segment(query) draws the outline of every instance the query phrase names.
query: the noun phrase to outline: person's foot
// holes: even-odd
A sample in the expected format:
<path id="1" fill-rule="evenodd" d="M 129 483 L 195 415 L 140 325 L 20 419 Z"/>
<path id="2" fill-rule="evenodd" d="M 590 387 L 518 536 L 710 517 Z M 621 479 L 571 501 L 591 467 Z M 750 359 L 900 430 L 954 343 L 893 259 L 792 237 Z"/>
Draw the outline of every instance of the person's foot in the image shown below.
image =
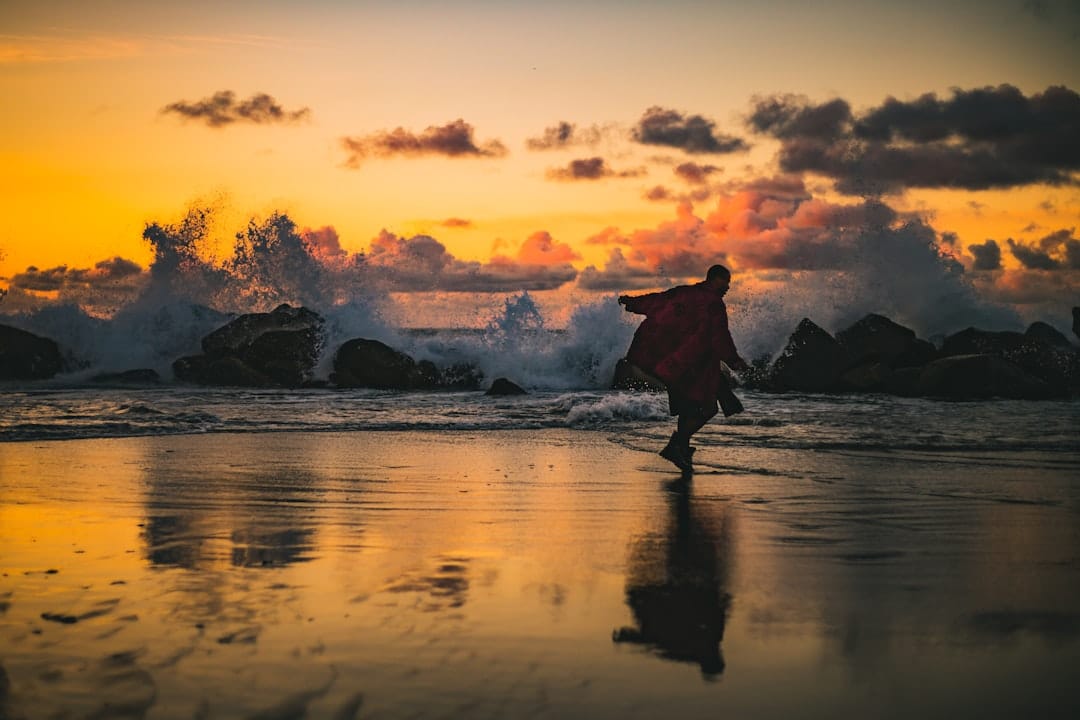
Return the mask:
<path id="1" fill-rule="evenodd" d="M 671 462 L 683 472 L 688 473 L 692 472 L 693 468 L 690 456 L 684 453 L 677 443 L 674 434 L 669 442 L 659 453 L 660 456 Z M 693 449 L 689 452 L 692 456 Z"/>

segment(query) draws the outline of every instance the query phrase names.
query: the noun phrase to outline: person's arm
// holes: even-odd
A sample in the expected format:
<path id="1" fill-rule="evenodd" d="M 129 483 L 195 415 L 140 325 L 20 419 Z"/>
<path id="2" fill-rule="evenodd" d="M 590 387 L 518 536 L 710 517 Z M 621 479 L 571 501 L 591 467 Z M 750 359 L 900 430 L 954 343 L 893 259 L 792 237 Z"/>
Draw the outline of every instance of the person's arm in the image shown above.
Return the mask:
<path id="1" fill-rule="evenodd" d="M 617 302 L 628 311 L 637 314 L 649 315 L 653 313 L 667 302 L 668 296 L 671 290 L 636 296 L 620 295 Z"/>
<path id="2" fill-rule="evenodd" d="M 721 301 L 712 309 L 711 316 L 712 327 L 711 331 L 712 349 L 715 357 L 721 360 L 734 370 L 743 371 L 749 368 L 748 364 L 739 356 L 729 330 L 726 307 Z"/>

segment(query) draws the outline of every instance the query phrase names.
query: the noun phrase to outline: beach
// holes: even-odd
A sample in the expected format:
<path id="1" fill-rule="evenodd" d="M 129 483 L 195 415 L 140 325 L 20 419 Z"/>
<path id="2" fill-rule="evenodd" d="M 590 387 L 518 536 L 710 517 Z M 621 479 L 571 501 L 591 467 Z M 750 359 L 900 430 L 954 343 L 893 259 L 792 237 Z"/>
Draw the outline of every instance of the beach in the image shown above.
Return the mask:
<path id="1" fill-rule="evenodd" d="M 1074 674 L 1080 659 L 1080 492 L 1075 454 L 903 451 L 725 446 L 723 435 L 703 435 L 694 478 L 685 481 L 657 454 L 667 426 L 656 422 L 640 432 L 571 429 L 229 433 L 15 442 L 0 444 L 0 717 L 295 718 L 516 717 L 1075 717 L 1080 705 Z M 752 425 L 732 431 L 768 432 Z"/>

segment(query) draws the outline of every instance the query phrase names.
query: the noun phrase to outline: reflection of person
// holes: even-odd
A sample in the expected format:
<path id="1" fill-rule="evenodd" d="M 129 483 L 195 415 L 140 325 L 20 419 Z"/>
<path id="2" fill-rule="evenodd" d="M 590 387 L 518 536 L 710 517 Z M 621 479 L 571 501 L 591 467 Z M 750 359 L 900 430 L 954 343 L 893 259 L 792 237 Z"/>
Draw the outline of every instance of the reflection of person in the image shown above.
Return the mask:
<path id="1" fill-rule="evenodd" d="M 708 271 L 705 281 L 692 285 L 675 287 L 666 291 L 634 297 L 620 296 L 618 301 L 627 311 L 647 316 L 636 332 L 627 356 L 628 362 L 660 379 L 668 388 L 671 414 L 678 416 L 677 429 L 660 454 L 685 472 L 692 472 L 690 439 L 717 411 L 718 398 L 726 416 L 742 411 L 741 404 L 731 391 L 721 361 L 734 370 L 745 370 L 748 366 L 738 354 L 730 334 L 724 297 L 730 285 L 730 272 L 724 266 L 714 265 Z"/>
<path id="2" fill-rule="evenodd" d="M 671 521 L 666 533 L 647 535 L 637 541 L 632 551 L 625 596 L 637 626 L 618 629 L 613 634 L 613 642 L 642 644 L 655 649 L 661 657 L 677 661 L 698 663 L 705 679 L 715 679 L 725 668 L 721 647 L 731 596 L 726 592 L 730 550 L 730 542 L 727 536 L 727 515 L 709 516 L 702 514 L 700 507 L 692 507 L 688 492 L 679 492 L 672 495 Z"/>

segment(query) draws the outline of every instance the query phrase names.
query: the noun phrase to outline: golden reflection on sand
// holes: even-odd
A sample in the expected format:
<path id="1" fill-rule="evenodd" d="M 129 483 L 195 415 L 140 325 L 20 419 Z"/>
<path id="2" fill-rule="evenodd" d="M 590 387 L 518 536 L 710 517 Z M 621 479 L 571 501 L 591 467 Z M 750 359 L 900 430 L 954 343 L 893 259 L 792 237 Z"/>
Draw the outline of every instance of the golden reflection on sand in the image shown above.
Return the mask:
<path id="1" fill-rule="evenodd" d="M 941 475 L 927 485 L 922 466 L 857 456 L 796 457 L 778 453 L 737 461 L 772 470 L 764 475 L 723 468 L 735 459 L 716 446 L 701 449 L 701 473 L 681 484 L 660 459 L 593 432 L 517 432 L 472 434 L 370 433 L 224 435 L 14 444 L 0 446 L 0 716 L 307 717 L 652 717 L 675 710 L 686 716 L 745 715 L 784 717 L 812 706 L 831 716 L 925 709 L 923 697 L 1005 717 L 1021 701 L 1050 715 L 1073 704 L 1064 679 L 1080 656 L 1076 557 L 1080 555 L 1072 509 L 1055 499 L 1061 480 L 1030 473 L 1023 479 L 1050 501 L 1023 505 L 951 497 Z M 1018 474 L 984 469 L 980 487 L 989 498 Z"/>

